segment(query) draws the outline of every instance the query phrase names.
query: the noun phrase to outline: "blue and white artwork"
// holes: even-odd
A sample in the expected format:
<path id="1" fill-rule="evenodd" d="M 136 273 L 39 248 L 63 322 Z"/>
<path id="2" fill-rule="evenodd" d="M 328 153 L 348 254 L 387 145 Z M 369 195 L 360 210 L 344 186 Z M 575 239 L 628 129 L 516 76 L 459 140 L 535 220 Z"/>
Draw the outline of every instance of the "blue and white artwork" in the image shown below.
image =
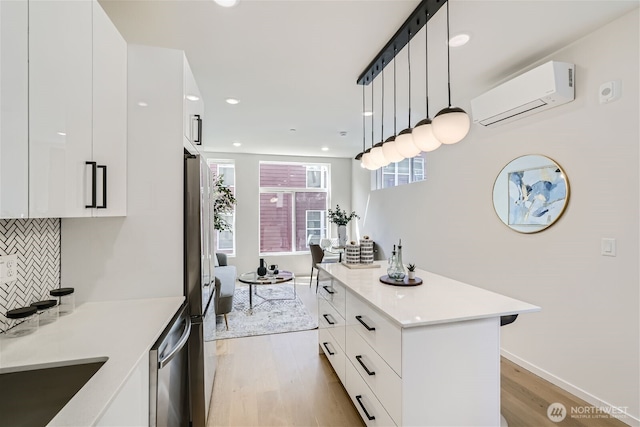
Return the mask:
<path id="1" fill-rule="evenodd" d="M 512 172 L 508 176 L 509 211 L 508 218 L 508 225 L 550 225 L 561 214 L 564 207 L 567 195 L 567 187 L 565 178 L 561 170 L 556 165 Z"/>

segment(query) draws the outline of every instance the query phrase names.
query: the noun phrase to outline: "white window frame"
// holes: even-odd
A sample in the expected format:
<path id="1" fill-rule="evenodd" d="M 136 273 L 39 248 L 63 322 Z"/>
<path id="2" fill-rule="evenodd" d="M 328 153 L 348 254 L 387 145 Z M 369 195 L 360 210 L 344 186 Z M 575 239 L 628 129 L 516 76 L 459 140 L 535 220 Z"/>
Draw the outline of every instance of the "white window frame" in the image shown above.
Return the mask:
<path id="1" fill-rule="evenodd" d="M 375 172 L 375 190 L 386 188 L 390 188 L 406 184 L 400 184 L 398 178 L 400 176 L 408 176 L 408 180 L 407 184 L 409 184 L 426 180 L 426 160 L 422 155 L 409 160 L 409 173 L 402 173 L 398 172 L 398 162 L 388 165 L 394 167 L 394 172 L 390 173 L 384 173 L 385 166 L 379 169 Z M 416 162 L 419 161 L 422 165 L 422 173 L 421 175 L 422 179 L 415 179 L 415 169 L 414 162 Z M 394 181 L 392 185 L 384 187 L 384 182 L 385 175 L 394 175 Z"/>
<path id="2" fill-rule="evenodd" d="M 233 181 L 234 185 L 227 187 L 237 188 L 235 184 L 236 182 L 236 174 L 235 161 L 226 159 L 207 159 L 207 164 L 209 167 L 213 164 L 217 165 L 218 171 L 222 168 L 232 169 L 234 176 Z M 236 256 L 236 207 L 235 205 L 232 214 L 232 227 L 230 231 L 232 235 L 232 248 L 230 253 L 225 252 L 227 256 L 234 257 Z M 219 244 L 220 240 L 220 231 L 214 230 L 216 234 L 215 239 L 216 243 L 215 248 L 216 253 L 220 251 L 228 251 L 228 248 L 220 248 Z"/>
<path id="3" fill-rule="evenodd" d="M 306 221 L 305 228 L 307 247 L 308 249 L 308 243 L 311 230 L 320 230 L 320 240 L 327 237 L 327 210 L 305 210 L 305 220 Z M 310 222 L 309 215 L 311 213 L 320 213 L 320 224 L 321 224 L 320 228 L 312 227 L 311 229 L 309 226 L 309 220 Z M 310 220 L 313 221 L 318 221 L 316 220 Z"/>
<path id="4" fill-rule="evenodd" d="M 292 252 L 263 252 L 259 250 L 259 256 L 275 256 L 304 254 L 309 253 L 309 250 L 301 251 L 296 251 L 296 233 L 297 227 L 296 214 L 296 193 L 308 193 L 313 192 L 326 193 L 327 211 L 331 203 L 331 187 L 330 189 L 331 164 L 325 163 L 295 162 L 273 161 L 259 161 L 258 181 L 260 178 L 260 166 L 267 164 L 274 164 L 289 165 L 306 166 L 308 172 L 309 167 L 320 166 L 326 168 L 326 182 L 323 175 L 323 183 L 327 186 L 322 188 L 309 187 L 263 187 L 259 185 L 259 195 L 266 193 L 290 193 L 292 198 L 291 209 L 292 225 L 291 242 Z M 258 226 L 260 230 L 260 224 L 261 216 L 259 207 L 257 216 Z M 325 221 L 329 220 L 326 213 Z M 328 224 L 325 224 L 326 230 L 328 230 Z M 262 243 L 259 241 L 259 249 Z M 307 181 L 304 185 L 308 185 Z"/>
<path id="5" fill-rule="evenodd" d="M 326 180 L 327 170 L 326 165 L 322 164 L 315 165 L 306 165 L 306 189 L 326 189 Z M 309 172 L 320 172 L 320 187 L 316 187 L 310 186 L 309 181 Z"/>

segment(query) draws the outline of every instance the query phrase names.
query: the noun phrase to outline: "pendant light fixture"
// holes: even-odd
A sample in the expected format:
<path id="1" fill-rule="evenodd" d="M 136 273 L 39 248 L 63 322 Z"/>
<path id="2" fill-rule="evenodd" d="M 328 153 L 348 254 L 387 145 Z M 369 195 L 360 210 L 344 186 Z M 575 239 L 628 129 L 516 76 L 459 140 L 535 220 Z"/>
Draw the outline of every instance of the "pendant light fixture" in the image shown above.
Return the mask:
<path id="1" fill-rule="evenodd" d="M 468 134 L 470 127 L 470 120 L 468 114 L 461 108 L 451 106 L 450 62 L 450 49 L 449 40 L 450 36 L 449 23 L 449 1 L 446 2 L 447 14 L 447 56 L 448 96 L 448 107 L 437 113 L 432 122 L 434 135 L 442 144 L 454 144 L 462 140 Z"/>
<path id="2" fill-rule="evenodd" d="M 363 160 L 365 168 L 369 170 L 376 170 L 379 166 L 373 157 L 371 151 L 373 149 L 374 141 L 374 117 L 375 113 L 371 115 L 371 141 L 372 147 L 366 150 L 363 156 Z M 371 111 L 374 112 L 374 93 L 373 80 L 372 78 L 371 89 Z"/>
<path id="3" fill-rule="evenodd" d="M 384 143 L 382 147 L 385 158 L 389 160 L 390 163 L 394 163 L 399 162 L 403 160 L 403 156 L 399 154 L 397 150 L 395 141 L 397 116 L 396 113 L 396 59 L 397 50 L 394 45 L 394 90 L 393 88 L 394 94 L 394 126 L 393 135 L 388 138 Z"/>
<path id="4" fill-rule="evenodd" d="M 405 158 L 412 158 L 420 153 L 420 149 L 414 144 L 411 126 L 411 64 L 410 53 L 411 33 L 409 29 L 409 40 L 407 44 L 408 70 L 408 86 L 409 90 L 408 97 L 409 101 L 408 116 L 408 127 L 400 132 L 400 134 L 396 136 L 396 141 L 395 141 L 397 152 Z"/>
<path id="5" fill-rule="evenodd" d="M 384 68 L 385 64 L 383 59 L 382 68 L 382 80 L 381 113 L 381 142 L 374 145 L 371 151 L 371 155 L 373 160 L 378 167 L 383 167 L 387 166 L 390 162 L 390 160 L 387 160 L 382 148 L 384 143 L 384 97 L 385 93 L 384 78 Z"/>
<path id="6" fill-rule="evenodd" d="M 365 114 L 364 116 L 365 108 L 365 87 L 363 84 L 362 91 L 362 113 L 363 127 L 362 125 L 363 130 L 362 139 L 363 150 L 355 156 L 355 160 L 356 160 L 360 161 L 360 165 L 363 169 L 364 168 L 363 157 L 365 150 L 365 132 L 366 134 L 365 125 Z"/>
<path id="7" fill-rule="evenodd" d="M 426 24 L 424 28 L 425 34 L 425 82 L 426 104 L 426 118 L 417 123 L 412 133 L 414 139 L 414 143 L 421 151 L 426 152 L 434 151 L 441 146 L 441 142 L 437 139 L 433 133 L 432 121 L 429 116 L 429 97 L 428 74 L 428 27 Z M 428 11 L 425 11 L 426 21 L 428 21 L 429 17 Z"/>

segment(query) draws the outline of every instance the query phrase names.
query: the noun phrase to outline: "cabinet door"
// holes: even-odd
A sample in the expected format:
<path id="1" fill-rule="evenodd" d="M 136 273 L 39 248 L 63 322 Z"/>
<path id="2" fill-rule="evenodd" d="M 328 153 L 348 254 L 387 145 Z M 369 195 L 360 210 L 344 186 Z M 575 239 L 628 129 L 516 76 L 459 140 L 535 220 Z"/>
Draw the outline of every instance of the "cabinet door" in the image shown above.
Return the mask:
<path id="1" fill-rule="evenodd" d="M 195 146 L 202 144 L 202 121 L 204 114 L 204 102 L 188 62 L 185 57 L 184 64 L 184 137 Z"/>
<path id="2" fill-rule="evenodd" d="M 92 158 L 92 1 L 64 1 L 36 0 L 29 2 L 29 140 L 29 205 L 30 217 L 79 217 L 91 215 L 91 209 L 84 208 L 88 201 L 85 185 L 89 168 L 84 164 Z"/>
<path id="3" fill-rule="evenodd" d="M 26 218 L 28 214 L 28 4 L 27 0 L 0 1 L 0 218 Z"/>
<path id="4" fill-rule="evenodd" d="M 127 44 L 96 0 L 93 7 L 93 160 L 99 164 L 96 187 L 98 209 L 91 209 L 93 216 L 126 216 L 127 179 Z M 103 193 L 105 172 L 107 177 L 106 184 L 107 192 Z"/>

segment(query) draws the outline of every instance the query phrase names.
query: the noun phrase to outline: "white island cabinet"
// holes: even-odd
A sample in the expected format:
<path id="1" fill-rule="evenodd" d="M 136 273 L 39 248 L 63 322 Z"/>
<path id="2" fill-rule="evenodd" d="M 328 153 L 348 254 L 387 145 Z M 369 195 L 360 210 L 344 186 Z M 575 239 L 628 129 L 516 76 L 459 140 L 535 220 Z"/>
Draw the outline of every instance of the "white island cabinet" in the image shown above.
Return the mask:
<path id="1" fill-rule="evenodd" d="M 63 217 L 118 216 L 125 215 L 126 191 L 126 176 L 127 100 L 126 69 L 127 49 L 126 44 L 97 1 L 54 1 L 32 0 L 29 6 L 29 217 Z"/>
<path id="2" fill-rule="evenodd" d="M 385 285 L 379 281 L 383 268 L 349 269 L 340 264 L 320 264 L 320 268 L 329 274 L 330 279 L 323 282 L 319 294 L 319 345 L 327 356 L 365 423 L 370 426 L 500 426 L 500 316 L 538 311 L 539 307 L 418 269 L 416 275 L 425 281 L 422 285 L 409 287 Z"/>

